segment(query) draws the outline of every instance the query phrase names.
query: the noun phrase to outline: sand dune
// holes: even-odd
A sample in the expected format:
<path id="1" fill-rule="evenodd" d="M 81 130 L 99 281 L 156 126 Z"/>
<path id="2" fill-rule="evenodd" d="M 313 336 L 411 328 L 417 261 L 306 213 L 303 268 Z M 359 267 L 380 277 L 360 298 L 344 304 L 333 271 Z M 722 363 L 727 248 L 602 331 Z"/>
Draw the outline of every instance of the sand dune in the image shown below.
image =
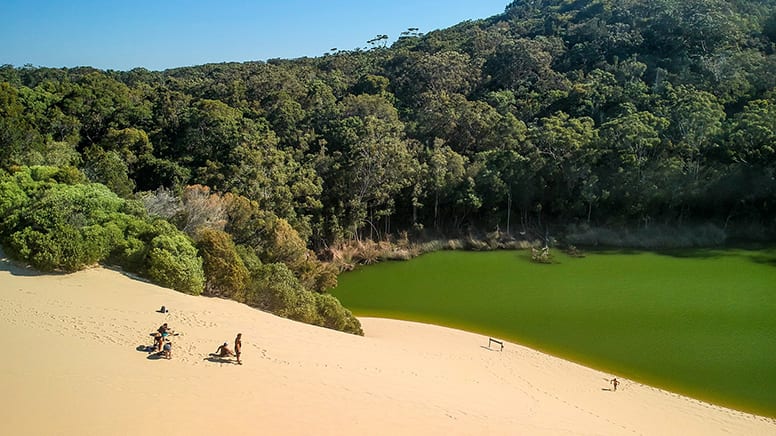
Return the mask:
<path id="1" fill-rule="evenodd" d="M 185 435 L 210 433 L 237 434 L 501 435 L 713 434 L 776 435 L 775 420 L 722 408 L 626 380 L 616 392 L 607 391 L 609 375 L 508 342 L 503 351 L 488 349 L 488 337 L 441 327 L 383 319 L 363 318 L 364 338 L 293 322 L 227 300 L 188 296 L 128 277 L 120 272 L 98 268 L 67 275 L 40 275 L 3 260 L 0 264 L 0 345 L 7 355 L 0 362 L 0 388 L 5 398 L 0 409 L 0 434 L 126 435 L 147 434 Z M 137 347 L 152 344 L 149 334 L 165 321 L 176 330 L 172 360 L 157 359 Z M 243 332 L 244 366 L 207 357 L 225 340 L 232 344 L 236 332 Z M 171 310 L 166 314 L 155 312 L 163 304 Z"/>

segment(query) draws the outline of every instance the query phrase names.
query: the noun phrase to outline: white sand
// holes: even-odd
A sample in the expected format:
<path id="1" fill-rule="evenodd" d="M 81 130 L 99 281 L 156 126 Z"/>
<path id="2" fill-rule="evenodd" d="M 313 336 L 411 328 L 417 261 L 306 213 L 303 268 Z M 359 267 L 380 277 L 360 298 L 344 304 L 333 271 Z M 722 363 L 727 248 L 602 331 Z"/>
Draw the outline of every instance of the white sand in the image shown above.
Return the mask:
<path id="1" fill-rule="evenodd" d="M 364 338 L 285 320 L 231 301 L 189 296 L 133 279 L 116 271 L 96 268 L 69 275 L 41 275 L 0 260 L 0 346 L 7 354 L 0 362 L 0 390 L 4 398 L 0 412 L 0 434 L 127 435 L 265 434 L 367 435 L 501 435 L 697 434 L 776 435 L 775 420 L 718 407 L 623 379 L 618 392 L 606 391 L 610 375 L 507 342 L 503 352 L 487 349 L 488 337 L 441 327 L 383 319 L 363 318 Z M 165 321 L 176 330 L 172 360 L 154 360 L 135 348 L 152 343 L 149 334 Z M 225 340 L 232 345 L 236 332 L 243 332 L 243 365 L 205 360 Z M 163 304 L 171 310 L 166 314 L 155 312 Z"/>

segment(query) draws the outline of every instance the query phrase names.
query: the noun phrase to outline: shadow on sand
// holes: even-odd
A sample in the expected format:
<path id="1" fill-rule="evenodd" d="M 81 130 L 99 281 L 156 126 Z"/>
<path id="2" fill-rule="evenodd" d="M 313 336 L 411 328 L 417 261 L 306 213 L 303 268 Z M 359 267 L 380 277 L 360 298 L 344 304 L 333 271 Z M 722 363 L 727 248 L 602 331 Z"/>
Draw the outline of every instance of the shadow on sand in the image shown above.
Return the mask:
<path id="1" fill-rule="evenodd" d="M 147 360 L 158 360 L 163 359 L 168 360 L 164 356 L 164 351 L 156 351 L 153 346 L 140 345 L 135 349 L 140 352 L 148 353 Z"/>
<path id="2" fill-rule="evenodd" d="M 210 353 L 207 357 L 202 360 L 204 360 L 215 363 L 226 364 L 237 364 L 236 360 L 232 360 L 232 359 L 226 357 L 222 357 L 216 354 L 212 353 Z"/>
<path id="3" fill-rule="evenodd" d="M 61 274 L 59 273 L 43 273 L 36 271 L 31 268 L 13 260 L 6 256 L 1 247 L 0 249 L 0 271 L 5 271 L 15 276 L 26 276 L 31 277 L 40 276 L 46 274 Z"/>

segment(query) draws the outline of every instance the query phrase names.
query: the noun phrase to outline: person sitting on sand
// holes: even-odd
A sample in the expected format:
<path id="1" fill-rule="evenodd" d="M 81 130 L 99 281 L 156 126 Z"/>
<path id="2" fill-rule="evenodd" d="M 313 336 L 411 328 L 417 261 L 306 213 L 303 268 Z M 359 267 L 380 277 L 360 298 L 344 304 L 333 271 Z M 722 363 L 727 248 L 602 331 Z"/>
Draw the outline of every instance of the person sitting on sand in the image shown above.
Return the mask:
<path id="1" fill-rule="evenodd" d="M 228 342 L 224 342 L 223 344 L 219 346 L 215 354 L 220 357 L 229 357 L 234 356 L 234 353 L 228 347 Z"/>
<path id="2" fill-rule="evenodd" d="M 167 359 L 171 359 L 171 353 L 172 343 L 168 341 L 168 342 L 165 343 L 163 347 L 163 356 Z"/>

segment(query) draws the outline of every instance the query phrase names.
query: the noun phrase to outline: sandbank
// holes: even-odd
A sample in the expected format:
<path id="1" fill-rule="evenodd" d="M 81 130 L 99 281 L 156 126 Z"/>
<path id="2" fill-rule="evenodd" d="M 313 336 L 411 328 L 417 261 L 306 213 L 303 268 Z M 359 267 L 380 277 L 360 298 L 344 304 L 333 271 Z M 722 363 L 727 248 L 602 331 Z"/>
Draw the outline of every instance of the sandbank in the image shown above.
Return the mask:
<path id="1" fill-rule="evenodd" d="M 4 398 L 0 413 L 0 434 L 71 435 L 199 434 L 356 435 L 614 435 L 633 434 L 656 435 L 776 435 L 776 422 L 771 419 L 716 406 L 621 378 L 617 392 L 610 391 L 609 375 L 507 341 L 503 350 L 489 346 L 487 336 L 432 325 L 363 317 L 364 338 L 283 319 L 229 300 L 189 296 L 150 284 L 115 270 L 98 267 L 67 275 L 41 274 L 0 259 L 0 346 L 7 353 L 0 361 L 0 388 Z M 172 360 L 161 359 L 138 348 L 152 343 L 149 334 L 165 321 L 175 330 Z M 237 332 L 243 333 L 243 365 L 209 356 L 225 340 L 232 344 Z M 156 312 L 164 304 L 170 312 Z"/>

